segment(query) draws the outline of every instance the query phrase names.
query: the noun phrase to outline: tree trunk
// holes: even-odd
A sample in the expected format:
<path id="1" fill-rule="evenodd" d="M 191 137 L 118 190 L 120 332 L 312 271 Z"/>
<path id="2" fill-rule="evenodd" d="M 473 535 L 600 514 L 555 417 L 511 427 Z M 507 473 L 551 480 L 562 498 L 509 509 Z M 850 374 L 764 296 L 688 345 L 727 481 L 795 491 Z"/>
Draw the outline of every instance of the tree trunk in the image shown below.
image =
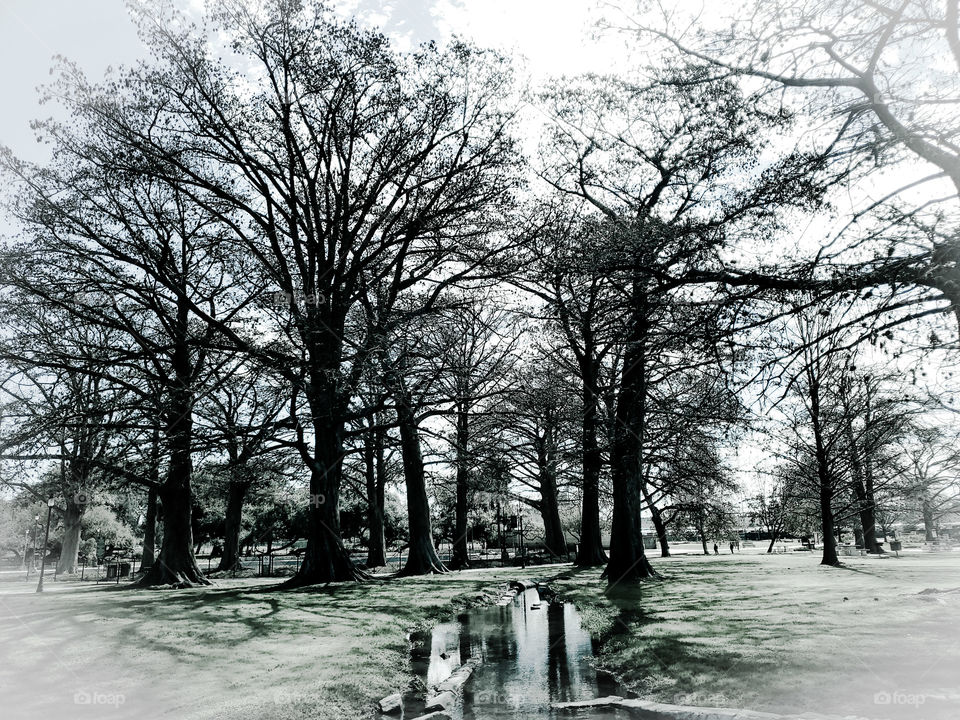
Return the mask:
<path id="1" fill-rule="evenodd" d="M 837 551 L 836 531 L 832 507 L 834 484 L 829 462 L 828 452 L 823 435 L 820 408 L 820 386 L 816 368 L 809 363 L 806 370 L 809 394 L 809 413 L 814 439 L 814 445 L 821 519 L 821 529 L 823 536 L 823 552 L 821 564 L 831 566 L 840 566 Z"/>
<path id="2" fill-rule="evenodd" d="M 76 571 L 81 534 L 81 521 L 86 506 L 75 501 L 74 497 L 67 496 L 63 519 L 64 527 L 64 534 L 57 569 L 57 574 L 72 574 Z"/>
<path id="3" fill-rule="evenodd" d="M 148 468 L 150 485 L 148 489 L 147 505 L 145 517 L 143 547 L 141 557 L 140 572 L 144 572 L 154 564 L 156 557 L 156 533 L 158 513 L 158 494 L 157 489 L 160 484 L 160 463 L 161 447 L 160 428 L 159 424 L 160 418 L 159 413 L 156 417 L 158 424 L 153 427 Z"/>
<path id="4" fill-rule="evenodd" d="M 399 575 L 405 576 L 447 572 L 447 568 L 441 562 L 433 543 L 432 526 L 425 474 L 415 413 L 409 393 L 401 387 L 397 395 L 397 414 L 407 495 L 409 538 L 408 558 Z"/>
<path id="5" fill-rule="evenodd" d="M 928 494 L 925 494 L 922 501 L 922 515 L 924 526 L 926 543 L 936 541 L 935 522 L 933 506 Z"/>
<path id="6" fill-rule="evenodd" d="M 242 569 L 242 565 L 240 561 L 240 537 L 242 526 L 242 518 L 243 506 L 248 490 L 252 484 L 250 480 L 233 479 L 229 482 L 227 504 L 225 518 L 225 530 L 223 552 L 218 567 L 218 571 L 232 571 Z"/>
<path id="7" fill-rule="evenodd" d="M 339 498 L 343 451 L 343 423 L 340 419 L 338 396 L 331 375 L 321 369 L 314 372 L 311 378 L 312 391 L 309 396 L 311 410 L 313 414 L 314 443 L 312 455 L 301 452 L 310 469 L 307 542 L 299 572 L 282 586 L 289 588 L 322 583 L 363 580 L 370 577 L 355 566 L 340 536 L 339 513 Z"/>
<path id="8" fill-rule="evenodd" d="M 192 452 L 191 448 L 192 424 L 189 410 L 185 410 L 183 415 L 173 421 L 173 430 L 170 434 L 170 464 L 167 477 L 158 490 L 159 499 L 163 506 L 163 540 L 158 558 L 140 581 L 142 586 L 172 585 L 180 587 L 209 584 L 196 562 L 193 545 L 192 524 Z"/>
<path id="9" fill-rule="evenodd" d="M 602 545 L 600 522 L 599 497 L 599 488 L 602 465 L 602 457 L 598 440 L 599 423 L 595 372 L 589 368 L 583 368 L 582 462 L 583 480 L 580 539 L 574 564 L 578 567 L 592 567 L 604 565 L 608 559 Z"/>
<path id="10" fill-rule="evenodd" d="M 641 482 L 641 488 L 644 500 L 651 513 L 652 521 L 654 525 L 660 547 L 661 557 L 670 557 L 669 545 L 667 537 L 666 526 L 661 512 L 652 501 L 646 482 Z"/>
<path id="11" fill-rule="evenodd" d="M 203 576 L 195 560 L 192 529 L 192 508 L 193 372 L 188 343 L 184 340 L 174 348 L 172 367 L 177 383 L 170 390 L 169 407 L 165 416 L 166 432 L 170 457 L 167 476 L 157 492 L 163 506 L 163 537 L 159 557 L 139 582 L 143 586 L 173 585 L 179 587 L 210 584 Z M 186 308 L 181 308 L 178 317 L 185 338 L 187 316 Z"/>
<path id="12" fill-rule="evenodd" d="M 823 552 L 821 564 L 831 566 L 838 566 L 841 564 L 837 554 L 837 543 L 835 533 L 834 519 L 831 504 L 831 494 L 821 491 L 821 515 L 823 539 Z"/>
<path id="13" fill-rule="evenodd" d="M 875 508 L 872 495 L 872 472 L 869 483 L 866 479 L 868 459 L 862 456 L 857 444 L 853 430 L 852 421 L 848 411 L 844 426 L 850 456 L 852 483 L 857 502 L 858 513 L 862 529 L 862 538 L 860 542 L 868 553 L 878 554 L 880 549 L 876 539 L 875 520 Z"/>
<path id="14" fill-rule="evenodd" d="M 385 494 L 386 472 L 384 457 L 384 431 L 375 428 L 368 435 L 368 446 L 365 450 L 365 475 L 368 506 L 369 539 L 366 565 L 369 568 L 386 566 L 385 517 Z"/>
<path id="15" fill-rule="evenodd" d="M 864 534 L 864 545 L 870 553 L 879 554 L 883 552 L 878 541 L 876 526 L 876 503 L 874 489 L 872 466 L 869 458 L 865 458 L 864 463 L 865 491 L 864 504 L 861 509 L 860 516 Z"/>
<path id="16" fill-rule="evenodd" d="M 554 430 L 552 424 L 552 419 L 548 419 L 542 437 L 538 437 L 536 441 L 539 492 L 541 499 L 537 506 L 544 525 L 544 547 L 550 555 L 558 559 L 566 556 L 566 543 L 559 511 L 559 502 L 556 471 L 557 463 Z"/>
<path id="17" fill-rule="evenodd" d="M 151 486 L 148 491 L 147 507 L 145 521 L 143 545 L 141 560 L 140 571 L 142 572 L 152 567 L 155 561 L 155 552 L 156 532 L 158 509 L 158 492 L 156 486 Z"/>
<path id="18" fill-rule="evenodd" d="M 539 508 L 545 531 L 545 548 L 551 556 L 560 559 L 567 558 L 567 550 L 558 503 L 558 495 L 555 475 L 550 472 L 540 479 L 540 488 L 541 500 Z"/>
<path id="19" fill-rule="evenodd" d="M 454 537 L 450 567 L 454 569 L 461 569 L 469 565 L 467 541 L 468 511 L 468 499 L 470 464 L 468 452 L 469 432 L 469 416 L 465 403 L 459 402 L 457 410 L 456 445 L 456 485 Z"/>
<path id="20" fill-rule="evenodd" d="M 647 300 L 639 282 L 635 278 L 632 290 L 633 303 L 630 332 L 628 336 L 615 415 L 617 421 L 614 430 L 611 460 L 613 495 L 613 512 L 609 561 L 604 572 L 609 588 L 621 583 L 657 576 L 644 553 L 640 523 L 641 471 L 647 393 L 646 382 L 646 345 L 648 329 Z"/>
<path id="21" fill-rule="evenodd" d="M 773 549 L 778 538 L 778 535 L 772 533 L 770 542 L 768 548 L 766 552 L 770 555 L 773 551 Z"/>

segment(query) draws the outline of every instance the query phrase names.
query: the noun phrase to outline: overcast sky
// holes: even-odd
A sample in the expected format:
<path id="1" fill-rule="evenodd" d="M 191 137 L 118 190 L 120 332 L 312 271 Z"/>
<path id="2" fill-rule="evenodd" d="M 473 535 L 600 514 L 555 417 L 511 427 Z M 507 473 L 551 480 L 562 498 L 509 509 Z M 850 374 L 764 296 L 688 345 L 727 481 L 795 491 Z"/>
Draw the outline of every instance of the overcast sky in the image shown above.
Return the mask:
<path id="1" fill-rule="evenodd" d="M 495 47 L 522 55 L 526 60 L 524 65 L 534 77 L 591 71 L 604 71 L 627 62 L 624 37 L 607 36 L 599 40 L 593 30 L 599 15 L 594 0 L 344 0 L 335 4 L 344 14 L 356 14 L 380 26 L 397 39 L 398 47 L 408 47 L 430 39 L 442 40 L 454 33 L 486 47 Z M 0 0 L 0 142 L 25 159 L 38 160 L 45 155 L 35 144 L 29 121 L 51 115 L 53 110 L 39 105 L 37 87 L 49 81 L 54 56 L 61 55 L 75 62 L 93 80 L 101 77 L 109 65 L 127 64 L 147 55 L 129 18 L 123 0 Z M 200 0 L 181 0 L 182 5 L 199 10 Z"/>

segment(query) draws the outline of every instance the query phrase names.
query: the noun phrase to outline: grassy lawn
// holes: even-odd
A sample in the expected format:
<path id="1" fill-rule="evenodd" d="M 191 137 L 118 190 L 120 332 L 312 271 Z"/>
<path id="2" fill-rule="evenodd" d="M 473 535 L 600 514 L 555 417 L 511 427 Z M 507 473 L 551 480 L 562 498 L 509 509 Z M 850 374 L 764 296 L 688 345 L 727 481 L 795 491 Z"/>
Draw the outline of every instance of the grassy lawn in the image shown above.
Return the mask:
<path id="1" fill-rule="evenodd" d="M 960 715 L 960 593 L 921 591 L 960 589 L 960 553 L 884 559 L 848 558 L 847 569 L 824 569 L 809 552 L 783 555 L 689 556 L 654 561 L 667 580 L 606 597 L 597 571 L 569 572 L 564 567 L 471 571 L 444 576 L 276 593 L 260 580 L 221 581 L 210 589 L 151 591 L 50 582 L 46 593 L 36 597 L 24 583 L 5 582 L 0 589 L 0 718 L 106 718 L 165 717 L 191 720 L 236 719 L 367 718 L 376 699 L 405 687 L 409 679 L 406 632 L 448 617 L 482 590 L 509 579 L 567 574 L 554 584 L 579 605 L 591 630 L 604 640 L 599 662 L 617 673 L 642 696 L 666 702 L 732 706 L 779 712 L 803 711 L 893 719 L 956 720 Z M 877 693 L 888 693 L 891 704 L 874 704 Z"/>
<path id="2" fill-rule="evenodd" d="M 598 663 L 614 672 L 642 697 L 669 703 L 737 707 L 783 713 L 804 712 L 901 719 L 954 720 L 960 717 L 960 553 L 906 555 L 898 559 L 844 558 L 847 568 L 821 568 L 817 554 L 795 552 L 784 555 L 692 556 L 653 561 L 666 580 L 606 596 L 597 592 L 598 572 L 578 572 L 555 584 L 580 607 L 590 630 L 604 640 Z"/>
<path id="3" fill-rule="evenodd" d="M 407 631 L 448 617 L 482 589 L 525 573 L 509 569 L 453 573 L 441 580 L 426 578 L 285 592 L 268 592 L 270 585 L 257 580 L 218 581 L 213 588 L 170 591 L 156 591 L 48 582 L 43 596 L 33 595 L 24 583 L 5 583 L 0 595 L 0 715 L 4 720 L 48 718 L 148 718 L 257 720 L 370 718 L 373 702 L 405 687 L 409 681 Z"/>

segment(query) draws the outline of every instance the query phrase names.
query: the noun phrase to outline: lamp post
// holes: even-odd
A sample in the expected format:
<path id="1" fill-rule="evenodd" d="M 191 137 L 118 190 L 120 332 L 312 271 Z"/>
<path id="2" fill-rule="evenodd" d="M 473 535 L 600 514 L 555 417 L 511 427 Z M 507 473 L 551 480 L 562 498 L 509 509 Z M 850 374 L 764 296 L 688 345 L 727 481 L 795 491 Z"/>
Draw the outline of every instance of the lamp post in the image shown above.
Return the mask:
<path id="1" fill-rule="evenodd" d="M 22 563 L 21 569 L 25 569 L 29 574 L 29 568 L 27 562 L 27 552 L 29 548 L 29 535 L 30 531 L 28 527 L 25 531 L 23 548 Z"/>
<path id="2" fill-rule="evenodd" d="M 47 515 L 44 543 L 42 549 L 40 575 L 36 592 L 39 593 L 43 591 L 43 585 L 47 543 L 48 543 L 52 509 L 54 505 L 54 498 L 50 497 L 47 501 L 48 512 Z"/>
<path id="3" fill-rule="evenodd" d="M 518 538 L 519 551 L 521 562 L 521 568 L 525 568 L 525 555 L 523 531 L 523 522 L 521 506 L 521 502 L 518 500 L 517 504 Z"/>
<path id="4" fill-rule="evenodd" d="M 33 526 L 33 542 L 31 560 L 30 564 L 28 566 L 27 575 L 28 581 L 31 570 L 36 570 L 36 565 L 37 545 L 38 535 L 37 531 L 39 524 L 40 515 L 36 513 Z"/>

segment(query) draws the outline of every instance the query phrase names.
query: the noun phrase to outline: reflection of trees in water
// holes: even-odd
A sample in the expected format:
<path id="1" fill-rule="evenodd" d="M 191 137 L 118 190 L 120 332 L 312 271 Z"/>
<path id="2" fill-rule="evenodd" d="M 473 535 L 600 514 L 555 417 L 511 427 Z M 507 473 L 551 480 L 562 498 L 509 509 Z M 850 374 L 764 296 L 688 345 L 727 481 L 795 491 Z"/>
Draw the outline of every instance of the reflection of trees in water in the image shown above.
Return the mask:
<path id="1" fill-rule="evenodd" d="M 522 601 L 509 607 L 493 608 L 461 616 L 458 640 L 461 661 L 474 658 L 482 662 L 464 688 L 464 720 L 549 717 L 549 703 L 590 699 L 602 694 L 623 694 L 617 683 L 605 683 L 592 667 L 591 637 L 581 626 L 579 615 L 572 605 L 545 603 L 541 609 L 531 610 L 528 603 L 536 597 L 522 597 Z"/>
<path id="2" fill-rule="evenodd" d="M 565 607 L 551 602 L 547 607 L 548 629 L 548 687 L 551 701 L 566 701 L 570 699 L 572 690 L 568 658 L 565 615 Z"/>

